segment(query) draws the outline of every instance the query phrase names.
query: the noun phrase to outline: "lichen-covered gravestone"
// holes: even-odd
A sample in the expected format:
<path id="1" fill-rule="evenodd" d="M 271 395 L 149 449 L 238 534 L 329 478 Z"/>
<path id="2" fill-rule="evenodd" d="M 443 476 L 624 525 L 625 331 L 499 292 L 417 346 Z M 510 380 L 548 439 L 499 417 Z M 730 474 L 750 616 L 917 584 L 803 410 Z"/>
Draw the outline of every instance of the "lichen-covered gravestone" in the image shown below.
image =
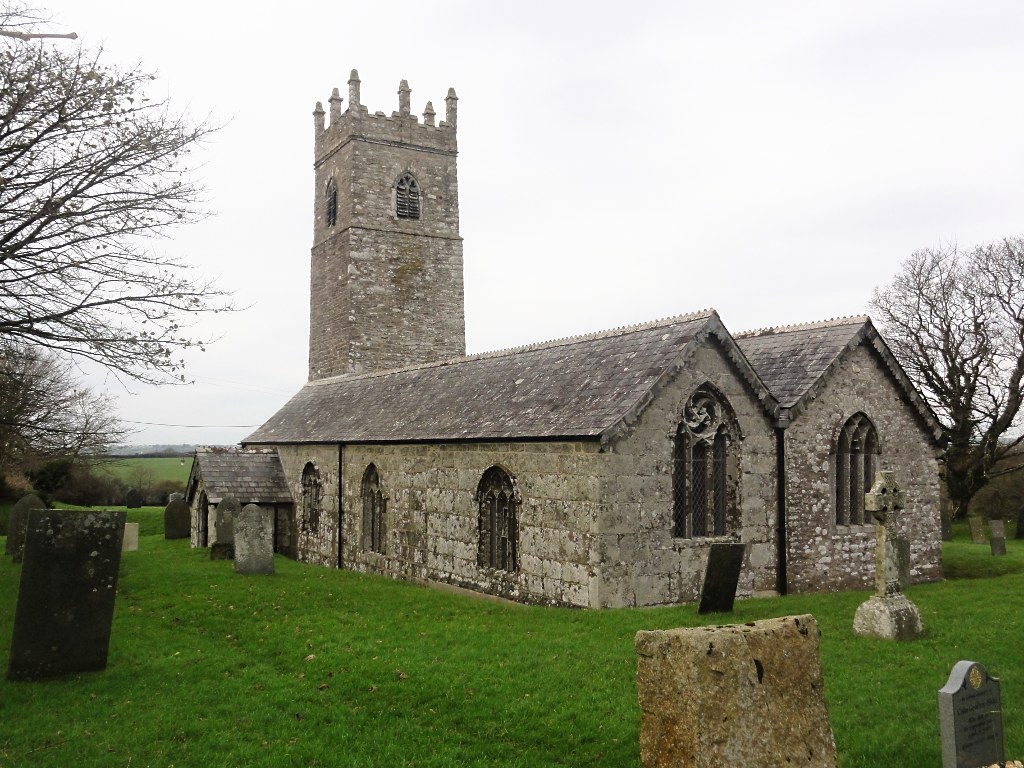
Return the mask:
<path id="1" fill-rule="evenodd" d="M 8 671 L 10 680 L 29 680 L 104 669 L 107 661 L 126 512 L 94 512 L 59 510 L 33 510 L 29 516 Z"/>
<path id="2" fill-rule="evenodd" d="M 22 563 L 29 511 L 39 509 L 45 509 L 47 505 L 35 494 L 31 493 L 21 498 L 13 507 L 10 514 L 5 550 L 6 554 L 11 554 L 14 563 Z"/>
<path id="3" fill-rule="evenodd" d="M 232 494 L 223 497 L 217 506 L 214 515 L 214 542 L 211 546 L 211 560 L 217 560 L 234 559 L 234 520 L 241 510 L 240 502 Z"/>
<path id="4" fill-rule="evenodd" d="M 938 692 L 943 768 L 977 768 L 1003 762 L 1005 758 L 999 680 L 989 675 L 982 665 L 971 661 L 963 660 L 955 664 L 946 685 Z"/>
<path id="5" fill-rule="evenodd" d="M 273 549 L 273 511 L 250 503 L 244 507 L 234 521 L 234 561 L 235 571 L 239 573 L 251 573 L 270 574 L 274 573 Z"/>
<path id="6" fill-rule="evenodd" d="M 857 609 L 853 625 L 854 634 L 893 640 L 909 640 L 921 637 L 925 631 L 918 607 L 902 594 L 900 580 L 896 528 L 898 513 L 905 507 L 905 493 L 898 488 L 893 471 L 884 471 L 876 473 L 876 480 L 869 493 L 865 494 L 865 509 L 873 514 L 876 520 L 876 593 Z"/>
<path id="7" fill-rule="evenodd" d="M 990 548 L 993 556 L 1001 556 L 1006 554 L 1005 524 L 1002 519 L 995 518 L 989 521 L 990 537 Z"/>
<path id="8" fill-rule="evenodd" d="M 122 547 L 122 551 L 137 551 L 139 540 L 139 522 L 126 522 L 124 526 L 124 530 Z"/>
<path id="9" fill-rule="evenodd" d="M 981 518 L 976 516 L 970 516 L 968 519 L 969 528 L 971 535 L 972 543 L 977 544 L 984 544 L 986 541 L 984 530 L 984 524 Z"/>
<path id="10" fill-rule="evenodd" d="M 172 494 L 172 498 L 165 508 L 164 517 L 165 539 L 174 540 L 191 537 L 191 509 L 180 494 Z"/>
<path id="11" fill-rule="evenodd" d="M 819 629 L 813 616 L 801 615 L 736 625 L 638 632 L 634 641 L 638 656 L 637 683 L 641 712 L 640 755 L 644 768 L 721 768 L 725 766 L 803 766 L 807 768 L 835 768 L 836 752 L 825 699 L 819 652 Z"/>

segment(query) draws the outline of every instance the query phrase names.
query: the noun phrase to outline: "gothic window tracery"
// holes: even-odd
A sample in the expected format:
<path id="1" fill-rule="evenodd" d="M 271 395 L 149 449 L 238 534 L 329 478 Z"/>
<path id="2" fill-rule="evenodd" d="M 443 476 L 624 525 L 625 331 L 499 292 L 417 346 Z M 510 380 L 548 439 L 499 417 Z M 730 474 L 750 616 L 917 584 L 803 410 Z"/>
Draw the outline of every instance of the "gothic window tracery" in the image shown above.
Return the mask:
<path id="1" fill-rule="evenodd" d="M 879 447 L 876 429 L 866 415 L 859 412 L 846 421 L 839 433 L 834 454 L 835 478 L 835 509 L 837 525 L 849 525 L 870 524 L 871 516 L 865 511 L 864 496 L 870 488 L 878 465 Z"/>
<path id="2" fill-rule="evenodd" d="M 493 466 L 484 473 L 478 486 L 477 495 L 479 510 L 479 540 L 478 561 L 480 566 L 505 571 L 513 572 L 518 570 L 518 515 L 520 498 L 513 478 L 501 468 Z"/>
<path id="3" fill-rule="evenodd" d="M 395 188 L 395 196 L 396 216 L 401 219 L 420 219 L 420 191 L 416 179 L 409 173 L 405 173 L 399 178 Z"/>
<path id="4" fill-rule="evenodd" d="M 301 483 L 302 487 L 302 518 L 304 527 L 311 532 L 317 532 L 319 528 L 319 523 L 321 508 L 321 500 L 322 488 L 319 473 L 311 461 L 304 466 Z"/>
<path id="5" fill-rule="evenodd" d="M 707 386 L 696 391 L 687 402 L 674 439 L 673 466 L 673 536 L 680 538 L 717 536 L 726 535 L 737 512 L 735 476 L 737 429 L 727 406 L 722 398 Z"/>
<path id="6" fill-rule="evenodd" d="M 386 500 L 382 491 L 379 473 L 375 465 L 371 463 L 364 473 L 361 489 L 361 496 L 363 508 L 363 549 L 385 555 L 386 551 L 385 537 L 386 533 L 385 519 L 386 513 Z"/>

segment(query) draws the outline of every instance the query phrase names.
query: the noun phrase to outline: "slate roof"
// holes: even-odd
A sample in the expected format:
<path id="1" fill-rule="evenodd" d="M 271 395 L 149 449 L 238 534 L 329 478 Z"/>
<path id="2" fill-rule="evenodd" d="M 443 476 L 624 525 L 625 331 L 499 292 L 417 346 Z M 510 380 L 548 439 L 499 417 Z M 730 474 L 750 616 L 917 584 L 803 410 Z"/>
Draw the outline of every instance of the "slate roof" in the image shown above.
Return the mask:
<path id="1" fill-rule="evenodd" d="M 396 442 L 580 438 L 609 440 L 631 424 L 661 386 L 682 368 L 690 354 L 711 335 L 716 338 L 766 407 L 774 407 L 774 400 L 738 349 L 713 309 L 605 332 L 397 370 L 357 376 L 341 376 L 307 383 L 281 410 L 242 443 L 246 444 Z"/>
<path id="2" fill-rule="evenodd" d="M 767 328 L 736 334 L 736 343 L 784 410 L 782 415 L 792 420 L 824 388 L 847 354 L 862 344 L 874 353 L 888 372 L 926 429 L 936 441 L 941 440 L 942 432 L 938 419 L 914 386 L 867 316 L 854 316 L 807 324 Z"/>
<path id="3" fill-rule="evenodd" d="M 293 502 L 276 449 L 267 448 L 206 447 L 197 447 L 192 470 L 189 480 L 187 501 L 191 503 L 198 485 L 197 480 L 202 479 L 209 501 L 216 504 L 229 495 L 236 497 L 242 505 L 253 503 L 289 503 Z"/>

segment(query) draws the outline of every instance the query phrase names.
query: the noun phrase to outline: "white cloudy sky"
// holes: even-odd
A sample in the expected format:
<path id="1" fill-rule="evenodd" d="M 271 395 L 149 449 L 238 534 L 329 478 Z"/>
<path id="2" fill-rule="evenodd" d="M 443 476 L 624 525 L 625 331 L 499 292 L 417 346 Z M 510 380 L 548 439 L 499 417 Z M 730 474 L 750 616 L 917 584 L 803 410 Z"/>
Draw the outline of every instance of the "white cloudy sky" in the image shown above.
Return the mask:
<path id="1" fill-rule="evenodd" d="M 104 45 L 110 62 L 145 62 L 175 104 L 199 118 L 209 113 L 226 124 L 205 151 L 203 172 L 214 217 L 183 231 L 165 247 L 233 291 L 247 311 L 202 322 L 197 331 L 221 337 L 208 351 L 190 358 L 191 386 L 128 391 L 111 381 L 124 419 L 195 427 L 142 426 L 132 442 L 232 443 L 252 431 L 247 425 L 260 425 L 305 381 L 308 319 L 308 261 L 312 230 L 312 108 L 359 68 L 363 102 L 371 110 L 395 111 L 399 79 L 409 79 L 415 112 L 431 99 L 440 114 L 449 85 L 459 92 L 459 172 L 469 352 L 484 351 L 640 322 L 714 306 L 732 331 L 862 313 L 874 287 L 885 283 L 913 249 L 954 241 L 964 245 L 1024 232 L 1024 4 L 1014 0 L 923 0 L 563 1 L 406 0 L 140 3 L 123 0 L 52 0 L 46 6 L 90 45 Z"/>

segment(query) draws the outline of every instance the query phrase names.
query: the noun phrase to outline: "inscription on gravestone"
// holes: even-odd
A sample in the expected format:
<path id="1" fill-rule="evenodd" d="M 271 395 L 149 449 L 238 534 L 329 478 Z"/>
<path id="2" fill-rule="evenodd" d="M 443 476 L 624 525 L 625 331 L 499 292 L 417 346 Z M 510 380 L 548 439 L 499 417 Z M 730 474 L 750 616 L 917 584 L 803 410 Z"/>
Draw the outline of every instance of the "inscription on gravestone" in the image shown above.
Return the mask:
<path id="1" fill-rule="evenodd" d="M 29 517 L 8 671 L 10 680 L 30 680 L 87 671 L 101 670 L 106 668 L 126 513 L 58 510 L 33 510 Z"/>
<path id="2" fill-rule="evenodd" d="M 711 612 L 732 612 L 746 547 L 744 543 L 715 543 L 711 545 L 702 590 L 698 613 L 703 614 Z"/>
<path id="3" fill-rule="evenodd" d="M 235 571 L 239 573 L 255 573 L 270 574 L 274 573 L 273 549 L 273 510 L 262 508 L 252 503 L 244 507 L 236 518 L 234 523 Z"/>
<path id="4" fill-rule="evenodd" d="M 18 563 L 22 562 L 29 511 L 37 509 L 46 509 L 46 504 L 34 493 L 22 497 L 13 507 L 10 514 L 7 538 L 5 548 L 6 553 L 12 555 L 13 562 Z"/>
<path id="5" fill-rule="evenodd" d="M 945 686 L 938 692 L 943 768 L 980 768 L 1004 761 L 1004 749 L 999 680 L 990 676 L 982 665 L 976 662 L 961 660 L 955 665 Z"/>

